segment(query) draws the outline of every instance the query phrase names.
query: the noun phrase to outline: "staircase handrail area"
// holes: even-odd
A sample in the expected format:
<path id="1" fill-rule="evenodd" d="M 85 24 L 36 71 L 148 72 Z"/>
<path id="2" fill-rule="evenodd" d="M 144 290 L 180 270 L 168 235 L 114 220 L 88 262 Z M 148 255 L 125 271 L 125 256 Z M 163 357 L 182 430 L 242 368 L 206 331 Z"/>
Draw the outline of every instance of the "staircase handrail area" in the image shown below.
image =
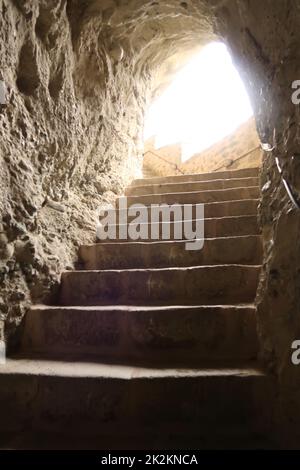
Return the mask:
<path id="1" fill-rule="evenodd" d="M 150 153 L 163 161 L 174 167 L 175 167 L 175 169 L 183 175 L 184 175 L 184 172 L 179 168 L 177 164 L 174 163 L 169 161 L 160 155 L 159 155 L 151 150 L 147 150 L 144 154 L 145 155 L 148 153 Z"/>
<path id="2" fill-rule="evenodd" d="M 280 161 L 278 156 L 275 156 L 276 167 L 277 167 L 282 182 L 285 188 L 290 200 L 295 208 L 300 211 L 300 203 L 291 186 L 291 185 L 284 176 L 283 172 L 283 168 L 281 166 Z M 272 152 L 275 148 L 275 146 L 271 146 L 270 144 L 266 143 L 262 143 L 261 146 L 262 149 L 267 152 Z M 294 159 L 294 155 L 293 154 L 292 159 Z"/>

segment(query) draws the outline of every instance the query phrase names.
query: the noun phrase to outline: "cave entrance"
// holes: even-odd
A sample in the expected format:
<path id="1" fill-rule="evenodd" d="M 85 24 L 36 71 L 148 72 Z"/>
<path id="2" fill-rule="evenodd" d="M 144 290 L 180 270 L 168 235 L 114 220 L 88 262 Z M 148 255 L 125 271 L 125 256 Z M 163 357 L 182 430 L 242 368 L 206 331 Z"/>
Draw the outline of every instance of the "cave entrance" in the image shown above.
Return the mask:
<path id="1" fill-rule="evenodd" d="M 230 55 L 225 45 L 220 42 L 213 42 L 204 47 L 183 69 L 179 71 L 172 82 L 164 92 L 151 103 L 146 116 L 144 137 L 145 141 L 143 168 L 144 176 L 166 176 L 184 173 L 198 173 L 260 166 L 261 152 L 252 109 L 245 87 L 239 74 L 234 66 Z"/>

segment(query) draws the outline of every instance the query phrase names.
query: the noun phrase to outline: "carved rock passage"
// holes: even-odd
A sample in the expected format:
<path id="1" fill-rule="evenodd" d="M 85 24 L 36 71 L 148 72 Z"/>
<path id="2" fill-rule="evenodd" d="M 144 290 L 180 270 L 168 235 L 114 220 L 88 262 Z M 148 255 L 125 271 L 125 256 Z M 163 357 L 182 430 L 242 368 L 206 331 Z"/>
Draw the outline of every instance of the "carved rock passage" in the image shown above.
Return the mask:
<path id="1" fill-rule="evenodd" d="M 300 369 L 291 362 L 291 346 L 294 340 L 300 338 L 299 327 L 300 310 L 299 301 L 299 227 L 300 220 L 299 213 L 295 211 L 283 186 L 275 162 L 275 156 L 279 157 L 285 169 L 285 174 L 296 192 L 300 191 L 299 150 L 299 107 L 292 103 L 292 82 L 300 77 L 300 37 L 299 33 L 300 11 L 298 4 L 288 1 L 266 1 L 262 3 L 255 0 L 250 0 L 247 4 L 241 0 L 224 3 L 221 15 L 227 19 L 219 24 L 219 32 L 225 39 L 231 50 L 236 65 L 243 79 L 252 102 L 261 142 L 276 146 L 274 151 L 264 155 L 261 180 L 262 200 L 259 209 L 260 222 L 262 229 L 264 248 L 264 264 L 257 298 L 258 308 L 258 323 L 261 351 L 266 363 L 278 376 L 278 430 L 283 447 L 299 448 L 300 436 L 299 428 L 300 410 L 299 392 L 300 386 Z"/>
<path id="2" fill-rule="evenodd" d="M 0 283 L 0 332 L 12 346 L 18 339 L 14 333 L 31 302 L 55 296 L 58 276 L 62 269 L 72 267 L 78 245 L 95 239 L 96 208 L 103 202 L 112 201 L 141 169 L 142 147 L 142 131 L 145 107 L 151 97 L 182 61 L 186 51 L 190 52 L 213 36 L 211 22 L 205 5 L 200 2 L 158 2 L 99 0 L 86 1 L 78 0 L 0 0 L 0 77 L 7 87 L 7 105 L 0 107 L 1 140 L 0 145 Z"/>
<path id="3" fill-rule="evenodd" d="M 258 183 L 258 169 L 251 169 L 203 175 L 147 180 L 137 180 L 127 190 L 136 203 L 144 202 L 145 195 L 149 196 L 149 204 L 156 201 L 156 195 L 178 202 L 189 194 L 190 203 L 194 204 L 210 194 L 216 199 L 208 220 L 208 230 L 215 229 L 214 237 L 208 238 L 207 231 L 203 251 L 187 252 L 182 241 L 136 242 L 127 240 L 85 245 L 80 248 L 80 270 L 64 272 L 61 279 L 60 306 L 37 305 L 26 315 L 19 355 L 8 360 L 7 365 L 0 369 L 0 403 L 4 405 L 0 428 L 13 433 L 20 426 L 28 439 L 28 424 L 33 432 L 43 431 L 73 434 L 79 440 L 87 434 L 99 437 L 98 447 L 104 441 L 107 447 L 149 445 L 162 449 L 166 446 L 191 446 L 197 437 L 202 447 L 265 447 L 269 437 L 268 425 L 272 415 L 272 380 L 262 370 L 257 361 L 258 349 L 254 300 L 262 257 L 261 238 L 256 222 L 257 194 L 250 195 Z M 221 181 L 223 186 L 236 188 L 229 201 L 222 189 L 217 189 Z M 194 185 L 206 184 L 210 189 L 190 192 Z M 244 212 L 243 202 L 251 198 L 255 204 Z M 26 399 L 18 393 L 27 389 Z M 18 413 L 10 414 L 15 405 Z M 173 184 L 173 193 L 166 192 Z M 225 231 L 231 225 L 230 235 Z M 248 229 L 245 235 L 245 219 Z"/>
<path id="4" fill-rule="evenodd" d="M 164 87 L 178 66 L 198 47 L 214 38 L 222 39 L 229 47 L 236 65 L 249 92 L 261 141 L 278 144 L 276 154 L 282 158 L 288 178 L 299 192 L 299 112 L 291 101 L 291 82 L 300 78 L 299 4 L 293 1 L 255 0 L 164 1 L 126 0 L 122 1 L 42 0 L 0 0 L 0 80 L 4 80 L 7 90 L 7 106 L 0 106 L 0 215 L 0 335 L 10 340 L 32 300 L 45 299 L 56 289 L 59 272 L 72 264 L 78 245 L 94 241 L 95 209 L 101 201 L 113 199 L 134 176 L 141 166 L 142 130 L 145 107 L 152 96 Z M 299 446 L 300 386 L 299 369 L 290 363 L 291 343 L 299 337 L 299 216 L 293 210 L 286 194 L 281 185 L 275 165 L 274 152 L 264 158 L 261 181 L 262 199 L 259 210 L 264 244 L 263 272 L 258 295 L 258 323 L 260 348 L 266 362 L 277 373 L 279 381 L 278 428 L 289 446 Z"/>

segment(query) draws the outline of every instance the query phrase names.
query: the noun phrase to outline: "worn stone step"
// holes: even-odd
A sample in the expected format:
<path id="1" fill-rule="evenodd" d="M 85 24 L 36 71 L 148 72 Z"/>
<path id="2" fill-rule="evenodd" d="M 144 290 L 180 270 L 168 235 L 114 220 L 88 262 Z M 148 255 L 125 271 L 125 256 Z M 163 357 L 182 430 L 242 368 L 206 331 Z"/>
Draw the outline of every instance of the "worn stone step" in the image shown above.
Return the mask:
<path id="1" fill-rule="evenodd" d="M 204 237 L 207 238 L 226 237 L 252 235 L 258 235 L 260 231 L 256 214 L 251 216 L 239 216 L 204 219 Z M 128 237 L 128 225 L 117 225 L 115 228 L 116 238 L 110 239 L 110 238 L 98 240 L 99 243 L 110 243 L 115 241 L 119 243 L 135 242 Z M 165 222 L 153 223 L 153 228 L 159 235 L 159 240 L 162 240 L 162 234 L 166 232 L 166 227 L 170 226 L 170 240 L 174 240 L 174 236 L 175 230 L 178 226 L 183 228 L 183 222 L 181 221 L 176 222 L 173 221 L 169 222 Z M 119 238 L 121 233 L 125 233 L 127 238 Z M 151 233 L 151 228 L 150 224 L 148 224 L 147 233 Z M 192 223 L 195 224 L 196 220 L 194 219 Z M 183 239 L 185 239 L 184 234 L 183 230 Z"/>
<path id="2" fill-rule="evenodd" d="M 179 183 L 146 184 L 143 186 L 129 186 L 125 191 L 126 196 L 134 196 L 152 194 L 156 194 L 186 192 L 209 190 L 216 190 L 234 188 L 240 188 L 259 185 L 259 177 L 247 177 L 245 178 L 238 178 L 222 179 L 203 181 L 194 181 Z"/>
<path id="3" fill-rule="evenodd" d="M 232 170 L 212 172 L 208 173 L 196 174 L 189 174 L 173 176 L 164 177 L 160 177 L 137 179 L 132 182 L 130 186 L 143 186 L 146 184 L 159 184 L 176 183 L 187 182 L 206 181 L 210 180 L 223 179 L 253 177 L 258 177 L 259 173 L 259 168 L 250 168 L 248 169 Z"/>
<path id="4" fill-rule="evenodd" d="M 203 244 L 203 248 L 195 251 L 190 251 L 189 247 L 195 247 L 195 241 L 190 242 L 182 241 L 144 242 L 94 244 L 81 246 L 79 250 L 79 259 L 83 268 L 88 270 L 107 269 L 153 268 L 194 266 L 218 264 L 260 264 L 262 260 L 262 247 L 261 236 L 248 236 L 207 239 L 198 243 Z"/>
<path id="5" fill-rule="evenodd" d="M 185 366 L 207 364 L 215 361 L 244 360 L 254 359 L 257 354 L 257 342 L 255 309 L 254 305 L 206 306 L 178 306 L 165 306 L 152 307 L 146 306 L 139 307 L 127 306 L 86 307 L 34 306 L 26 315 L 21 346 L 23 353 L 35 353 L 41 357 L 54 354 L 64 358 L 77 354 L 88 358 L 92 356 L 98 360 L 106 360 L 126 364 L 151 364 Z"/>
<path id="6" fill-rule="evenodd" d="M 193 204 L 200 203 L 204 204 L 214 202 L 250 199 L 257 199 L 260 195 L 260 191 L 258 186 L 249 187 L 203 191 L 188 192 L 184 193 L 171 193 L 155 194 L 135 196 L 127 196 L 127 207 L 136 204 L 143 204 L 147 206 L 154 204 L 166 204 L 170 205 L 175 204 Z M 125 200 L 121 197 L 116 199 L 116 207 L 121 207 L 122 201 Z"/>
<path id="7" fill-rule="evenodd" d="M 45 358 L 41 360 L 16 358 L 8 360 L 5 366 L 0 368 L 0 403 L 1 409 L 0 432 L 21 432 L 30 425 L 30 430 L 61 433 L 66 432 L 75 436 L 84 435 L 94 435 L 110 437 L 111 442 L 122 435 L 134 437 L 144 435 L 152 430 L 172 430 L 174 434 L 178 432 L 201 435 L 211 434 L 217 429 L 228 430 L 228 424 L 251 430 L 258 427 L 261 417 L 270 407 L 272 392 L 272 381 L 257 367 L 248 365 L 217 368 L 189 369 L 175 368 L 148 368 L 101 364 L 76 361 L 56 361 Z M 264 404 L 263 396 L 268 398 L 268 407 Z"/>
<path id="8" fill-rule="evenodd" d="M 68 271 L 62 273 L 60 299 L 62 305 L 109 305 L 116 304 L 148 305 L 163 304 L 169 305 L 184 304 L 228 304 L 253 302 L 257 286 L 260 266 L 224 265 L 217 266 L 205 266 L 185 268 L 147 269 L 87 271 Z"/>
<path id="9" fill-rule="evenodd" d="M 257 217 L 257 211 L 259 200 L 257 199 L 246 199 L 242 200 L 238 200 L 206 203 L 204 206 L 204 219 L 213 218 L 247 216 L 251 215 Z M 129 222 L 134 221 L 139 214 L 138 207 L 136 207 L 137 212 L 130 216 L 128 210 L 124 209 L 116 209 L 115 218 L 117 224 L 125 225 Z M 181 213 L 183 218 L 186 218 L 199 219 L 199 211 L 197 212 L 197 206 L 194 204 L 188 204 L 181 207 Z M 146 222 L 156 221 L 152 215 L 151 207 L 147 207 L 148 220 Z M 174 220 L 174 212 L 170 211 L 170 221 Z M 158 220 L 162 221 L 162 215 L 160 212 Z M 107 217 L 107 212 L 103 212 L 103 217 Z M 99 220 L 104 220 L 101 216 Z M 202 213 L 200 218 L 203 216 Z"/>

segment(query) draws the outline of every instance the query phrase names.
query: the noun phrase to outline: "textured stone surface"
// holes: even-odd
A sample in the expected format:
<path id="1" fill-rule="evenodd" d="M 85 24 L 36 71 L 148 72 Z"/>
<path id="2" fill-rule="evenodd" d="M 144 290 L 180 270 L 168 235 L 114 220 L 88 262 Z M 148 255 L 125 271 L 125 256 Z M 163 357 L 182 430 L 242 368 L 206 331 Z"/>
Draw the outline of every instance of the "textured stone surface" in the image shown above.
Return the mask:
<path id="1" fill-rule="evenodd" d="M 63 355 L 92 356 L 97 360 L 106 360 L 110 362 L 140 364 L 155 364 L 160 367 L 180 364 L 189 367 L 193 365 L 203 365 L 216 362 L 223 364 L 227 361 L 235 362 L 255 359 L 257 355 L 256 315 L 254 306 L 213 306 L 135 307 L 125 306 L 106 307 L 56 307 L 36 306 L 27 314 L 22 344 L 23 354 L 35 353 L 41 356 L 49 355 L 57 357 Z"/>
<path id="2" fill-rule="evenodd" d="M 255 120 L 252 118 L 232 133 L 207 149 L 190 157 L 184 162 L 182 162 L 182 149 L 180 143 L 155 149 L 155 139 L 151 138 L 145 143 L 143 163 L 143 173 L 145 177 L 156 176 L 164 176 L 197 173 L 201 173 L 219 171 L 225 169 L 253 168 L 261 166 L 262 158 L 263 153 L 260 146 L 260 142 L 257 134 Z"/>
<path id="3" fill-rule="evenodd" d="M 232 170 L 228 171 L 228 170 L 217 172 L 213 172 L 197 174 L 187 175 L 173 175 L 166 177 L 152 177 L 145 179 L 137 179 L 133 181 L 130 187 L 142 186 L 156 184 L 169 184 L 188 183 L 188 182 L 192 183 L 210 181 L 218 179 L 224 179 L 222 180 L 245 178 L 255 177 L 259 177 L 259 168 L 249 168 L 251 169 Z"/>
<path id="4" fill-rule="evenodd" d="M 126 197 L 128 206 L 136 204 L 142 204 L 149 206 L 152 204 L 166 204 L 170 205 L 175 204 L 196 204 L 200 203 L 204 204 L 225 201 L 257 199 L 260 194 L 258 186 L 253 187 L 235 188 L 213 190 L 184 192 L 176 193 L 167 193 L 151 195 L 131 196 Z M 116 202 L 117 207 L 120 207 L 119 204 L 120 199 L 117 197 Z"/>
<path id="5" fill-rule="evenodd" d="M 148 304 L 153 305 L 157 304 L 172 305 L 179 303 L 191 304 L 200 303 L 206 304 L 227 303 L 247 303 L 252 302 L 256 291 L 260 268 L 259 266 L 233 265 L 217 265 L 215 266 L 202 266 L 190 268 L 169 268 L 141 270 L 137 269 L 124 270 L 90 271 L 75 271 L 62 273 L 62 284 L 60 300 L 63 305 L 101 305 L 124 304 L 141 305 Z"/>
<path id="6" fill-rule="evenodd" d="M 249 215 L 247 216 L 240 216 L 226 217 L 210 218 L 205 220 L 204 229 L 204 234 L 205 238 L 226 237 L 231 237 L 253 235 L 258 235 L 260 231 L 258 226 L 257 215 Z M 169 222 L 158 222 L 151 225 L 156 230 L 159 235 L 159 239 L 162 240 L 165 232 L 165 223 L 170 227 L 170 240 L 173 240 L 176 234 L 175 229 L 176 225 L 182 226 L 182 222 L 176 222 L 173 221 Z M 122 224 L 122 227 L 118 225 L 115 227 L 117 235 L 121 228 L 123 232 L 128 230 L 126 225 Z M 127 238 L 119 239 L 117 243 L 125 243 L 132 240 L 129 239 L 127 233 Z M 107 239 L 101 241 L 101 243 L 111 243 L 108 237 Z M 151 229 L 148 227 L 148 233 L 151 233 Z M 193 223 L 195 223 L 195 219 L 193 219 Z"/>
<path id="7" fill-rule="evenodd" d="M 262 257 L 262 245 L 260 236 L 245 236 L 241 237 L 230 237 L 205 240 L 203 249 L 194 251 L 186 250 L 184 241 L 139 242 L 135 243 L 129 241 L 128 243 L 109 243 L 93 245 L 85 245 L 80 247 L 80 258 L 85 269 L 130 269 L 131 267 L 138 268 L 151 268 L 155 267 L 160 268 L 176 266 L 190 266 L 220 264 L 260 264 Z"/>
<path id="8" fill-rule="evenodd" d="M 238 200 L 217 202 L 213 202 L 205 204 L 205 218 L 216 218 L 220 219 L 224 217 L 239 216 L 243 216 L 245 215 L 250 216 L 257 215 L 257 209 L 259 201 L 258 199 L 245 199 L 243 200 Z M 120 221 L 121 224 L 124 219 L 124 210 L 122 209 L 117 212 L 117 223 Z M 194 220 L 197 216 L 196 204 L 191 205 L 191 215 Z M 128 222 L 133 221 L 137 217 L 134 215 L 128 215 Z M 151 208 L 147 208 L 148 214 L 148 220 L 151 220 Z M 171 221 L 173 220 L 173 216 L 171 213 Z"/>
<path id="9" fill-rule="evenodd" d="M 156 369 L 115 365 L 107 365 L 75 361 L 65 361 L 16 359 L 8 361 L 6 367 L 0 369 L 0 406 L 5 407 L 6 413 L 2 417 L 0 424 L 0 431 L 8 434 L 9 430 L 19 434 L 30 420 L 33 430 L 57 432 L 58 428 L 60 433 L 67 432 L 69 436 L 98 436 L 101 445 L 102 438 L 106 439 L 108 449 L 123 436 L 128 436 L 131 450 L 135 447 L 136 439 L 145 438 L 149 432 L 157 437 L 155 448 L 161 449 L 165 433 L 181 437 L 183 441 L 187 435 L 190 447 L 194 435 L 200 438 L 200 448 L 206 448 L 201 438 L 206 437 L 210 446 L 217 436 L 227 437 L 233 433 L 229 438 L 229 446 L 234 446 L 239 435 L 246 433 L 250 436 L 257 431 L 257 410 L 256 399 L 258 395 L 270 398 L 272 390 L 272 381 L 260 370 L 251 366 L 198 369 L 166 368 Z M 160 433 L 157 432 L 159 422 Z M 270 411 L 266 410 L 264 417 Z M 225 430 L 222 423 L 226 423 Z"/>
<path id="10" fill-rule="evenodd" d="M 274 161 L 275 154 L 281 158 L 287 176 L 296 190 L 300 191 L 299 162 L 299 109 L 291 103 L 291 83 L 300 76 L 299 3 L 291 0 L 211 0 L 204 5 L 200 1 L 178 2 L 147 2 L 143 0 L 105 1 L 53 1 L 0 0 L 0 74 L 7 87 L 7 105 L 0 108 L 0 120 L 2 132 L 0 147 L 0 192 L 1 324 L 5 323 L 7 335 L 14 330 L 26 310 L 30 299 L 44 298 L 56 284 L 58 272 L 72 262 L 75 247 L 94 238 L 94 211 L 97 204 L 115 195 L 141 166 L 139 156 L 142 152 L 141 131 L 145 106 L 150 96 L 163 88 L 187 51 L 196 50 L 200 44 L 213 37 L 212 30 L 227 43 L 250 95 L 261 140 L 277 146 L 275 151 L 264 159 L 262 174 L 262 201 L 260 210 L 265 252 L 263 273 L 258 298 L 258 320 L 261 349 L 266 361 L 278 375 L 279 388 L 278 417 L 287 445 L 299 446 L 300 389 L 300 369 L 290 364 L 291 342 L 300 336 L 299 314 L 300 310 L 299 283 L 300 237 L 299 214 L 293 210 L 279 177 Z M 214 18 L 205 8 L 219 7 Z"/>
<path id="11" fill-rule="evenodd" d="M 145 142 L 143 156 L 143 176 L 146 178 L 152 176 L 166 176 L 180 174 L 184 173 L 180 169 L 182 157 L 182 150 L 181 143 L 164 146 L 157 149 L 155 147 L 155 138 L 150 138 Z"/>
<path id="12" fill-rule="evenodd" d="M 286 176 L 292 185 L 296 194 L 300 192 L 300 161 L 299 157 L 300 129 L 299 107 L 292 103 L 292 82 L 300 77 L 300 38 L 299 34 L 300 12 L 299 3 L 291 1 L 251 0 L 247 2 L 236 0 L 223 5 L 220 15 L 219 31 L 231 49 L 235 62 L 247 88 L 254 108 L 256 120 L 261 141 L 275 147 L 273 151 L 265 155 L 263 164 L 261 181 L 262 199 L 260 206 L 260 221 L 262 228 L 264 243 L 264 260 L 263 273 L 257 298 L 258 308 L 258 323 L 262 354 L 269 366 L 278 373 L 279 397 L 277 408 L 282 445 L 299 448 L 300 436 L 299 428 L 300 412 L 300 368 L 291 364 L 291 343 L 300 337 L 300 308 L 299 285 L 300 253 L 300 216 L 293 206 L 280 180 L 274 157 L 279 157 Z"/>
<path id="13" fill-rule="evenodd" d="M 131 186 L 127 188 L 125 194 L 128 196 L 132 196 L 150 194 L 174 193 L 181 192 L 185 192 L 202 191 L 210 189 L 221 190 L 219 189 L 242 188 L 252 186 L 259 186 L 259 178 L 257 177 L 227 179 L 218 179 L 218 174 L 216 174 L 216 179 L 209 181 L 201 181 L 186 183 L 177 183 L 157 184 L 149 185 L 146 180 L 143 186 Z"/>
<path id="14" fill-rule="evenodd" d="M 243 124 L 233 133 L 228 136 L 224 139 L 199 154 L 193 156 L 181 165 L 180 168 L 184 173 L 199 173 L 212 171 L 219 171 L 225 169 L 233 170 L 243 168 L 253 168 L 261 166 L 262 154 L 259 139 L 257 134 L 255 121 L 253 117 L 250 120 Z"/>
<path id="15" fill-rule="evenodd" d="M 207 442 L 211 443 L 221 433 L 233 444 L 236 436 L 245 430 L 248 437 L 247 446 L 252 447 L 252 432 L 267 438 L 273 400 L 269 388 L 273 380 L 261 371 L 257 361 L 258 348 L 254 299 L 257 287 L 260 263 L 262 254 L 260 235 L 236 238 L 218 238 L 205 241 L 205 248 L 192 256 L 184 250 L 183 242 L 100 244 L 81 247 L 81 271 L 63 272 L 59 306 L 36 306 L 26 315 L 19 354 L 5 365 L 0 373 L 9 387 L 10 394 L 0 391 L 0 398 L 6 406 L 1 425 L 13 432 L 26 420 L 34 430 L 64 432 L 67 422 L 78 438 L 81 434 L 104 435 L 107 441 L 113 433 L 115 443 L 123 426 L 127 426 L 132 448 L 137 435 L 143 437 L 146 430 L 159 429 L 173 429 L 177 434 L 189 436 L 191 446 L 194 435 L 201 436 L 204 429 Z M 265 407 L 266 396 L 270 404 L 264 413 L 256 413 L 259 406 Z M 15 392 L 18 387 L 26 392 L 26 401 Z M 72 381 L 75 386 L 72 399 L 68 398 Z M 36 392 L 32 401 L 28 388 Z M 82 396 L 89 386 L 87 400 Z M 161 449 L 164 441 L 160 436 L 158 440 Z M 183 394 L 181 385 L 190 389 Z M 24 433 L 29 439 L 28 424 Z M 9 412 L 14 401 L 16 410 Z M 223 399 L 216 402 L 216 397 L 221 394 Z M 169 269 L 159 269 L 164 263 Z"/>
<path id="16" fill-rule="evenodd" d="M 15 330 L 31 301 L 37 301 L 55 295 L 58 275 L 63 268 L 71 267 L 78 245 L 95 239 L 96 207 L 103 202 L 112 200 L 132 178 L 141 172 L 143 118 L 145 107 L 156 87 L 160 88 L 177 67 L 177 59 L 195 48 L 213 36 L 211 23 L 202 12 L 204 7 L 195 0 L 188 6 L 183 2 L 168 1 L 162 3 L 127 0 L 121 3 L 113 0 L 98 1 L 58 0 L 0 0 L 0 74 L 7 88 L 7 105 L 0 108 L 1 141 L 0 146 L 0 179 L 1 183 L 0 206 L 0 249 L 1 315 L 5 321 L 6 338 Z M 159 33 L 164 21 L 164 34 Z"/>

